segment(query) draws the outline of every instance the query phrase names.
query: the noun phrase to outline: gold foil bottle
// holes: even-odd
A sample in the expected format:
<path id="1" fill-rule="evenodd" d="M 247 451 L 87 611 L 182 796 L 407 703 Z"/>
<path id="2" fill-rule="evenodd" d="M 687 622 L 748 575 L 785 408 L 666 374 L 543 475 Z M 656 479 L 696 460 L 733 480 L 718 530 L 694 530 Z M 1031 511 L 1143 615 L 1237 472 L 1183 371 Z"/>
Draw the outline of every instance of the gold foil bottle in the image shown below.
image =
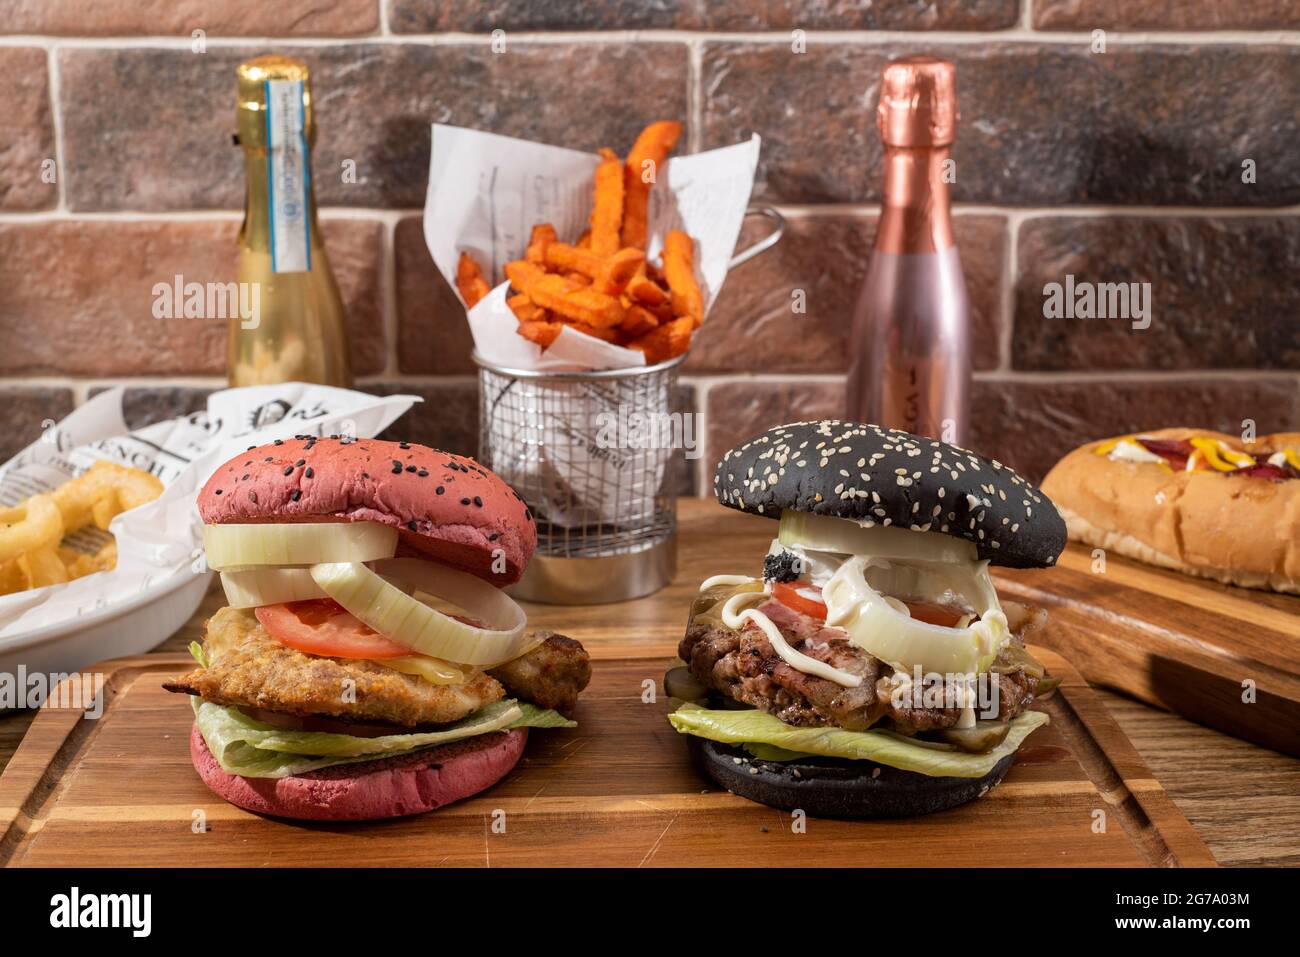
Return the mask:
<path id="1" fill-rule="evenodd" d="M 922 55 L 894 61 L 884 69 L 876 122 L 885 147 L 885 178 L 882 208 L 868 273 L 860 294 L 851 331 L 847 418 L 901 429 L 963 446 L 968 434 L 970 380 L 969 305 L 960 259 L 954 242 L 948 192 L 953 170 L 950 155 L 957 119 L 954 67 L 951 63 Z"/>
<path id="2" fill-rule="evenodd" d="M 308 67 L 300 61 L 278 56 L 263 56 L 238 66 L 238 138 L 244 151 L 246 187 L 243 222 L 238 237 L 240 311 L 230 324 L 227 358 L 228 382 L 234 386 L 300 381 L 346 387 L 352 384 L 343 305 L 320 232 L 311 177 L 310 152 L 316 134 Z"/>

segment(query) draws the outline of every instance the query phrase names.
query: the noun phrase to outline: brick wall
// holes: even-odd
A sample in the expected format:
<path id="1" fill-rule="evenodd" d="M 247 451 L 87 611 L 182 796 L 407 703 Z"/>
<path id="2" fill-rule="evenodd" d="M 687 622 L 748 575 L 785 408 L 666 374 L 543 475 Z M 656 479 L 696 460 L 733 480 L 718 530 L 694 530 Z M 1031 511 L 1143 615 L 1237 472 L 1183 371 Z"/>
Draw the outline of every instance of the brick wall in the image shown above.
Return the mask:
<path id="1" fill-rule="evenodd" d="M 734 271 L 685 369 L 686 395 L 707 417 L 709 448 L 695 469 L 700 479 L 731 441 L 783 419 L 840 413 L 848 321 L 873 234 L 881 155 L 871 116 L 881 64 L 901 53 L 932 52 L 958 63 L 957 228 L 974 308 L 977 422 L 973 445 L 1038 476 L 1065 449 L 1097 434 L 1186 422 L 1235 430 L 1249 417 L 1264 431 L 1300 426 L 1300 319 L 1293 290 L 1300 266 L 1300 12 L 1295 0 L 1010 0 L 845 2 L 660 0 L 333 0 L 167 2 L 0 0 L 0 226 L 0 455 L 7 455 L 105 384 L 127 382 L 133 424 L 194 408 L 222 381 L 225 328 L 219 323 L 153 319 L 150 287 L 162 279 L 233 279 L 242 181 L 241 152 L 232 146 L 235 64 L 260 52 L 287 51 L 313 65 L 321 134 L 313 160 L 328 246 L 350 312 L 356 368 L 366 389 L 415 391 L 429 399 L 402 427 L 410 437 L 473 453 L 476 397 L 463 314 L 434 272 L 419 227 L 433 120 L 584 148 L 626 145 L 645 121 L 672 116 L 687 122 L 689 151 L 733 143 L 755 130 L 765 138 L 757 197 L 784 210 L 791 229 L 778 250 Z M 1134 332 L 1127 321 L 1044 319 L 1041 288 L 1070 274 L 1096 281 L 1152 282 L 1152 328 Z M 790 314 L 791 289 L 807 291 L 807 315 Z M 493 53 L 486 34 L 505 30 L 506 52 Z M 792 30 L 805 30 L 806 52 L 792 51 Z M 1106 53 L 1091 52 L 1096 30 L 1106 31 Z M 1242 182 L 1243 161 L 1255 161 L 1255 182 Z M 356 162 L 355 183 L 340 175 L 346 159 Z M 194 52 L 192 30 L 204 30 L 205 50 Z"/>

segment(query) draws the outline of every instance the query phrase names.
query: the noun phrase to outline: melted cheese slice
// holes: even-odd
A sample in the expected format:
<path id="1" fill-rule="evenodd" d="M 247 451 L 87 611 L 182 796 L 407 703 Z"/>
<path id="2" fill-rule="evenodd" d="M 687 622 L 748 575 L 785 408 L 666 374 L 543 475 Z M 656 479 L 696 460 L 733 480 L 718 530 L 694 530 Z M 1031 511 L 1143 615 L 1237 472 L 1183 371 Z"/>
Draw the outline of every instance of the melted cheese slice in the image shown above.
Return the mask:
<path id="1" fill-rule="evenodd" d="M 398 672 L 416 676 L 434 685 L 464 684 L 467 679 L 466 673 L 454 665 L 440 659 L 422 655 L 408 655 L 391 658 L 379 659 L 367 659 L 372 663 Z"/>
<path id="2" fill-rule="evenodd" d="M 1201 453 L 1202 459 L 1213 469 L 1219 471 L 1232 471 L 1242 468 L 1249 468 L 1256 464 L 1253 457 L 1245 453 L 1235 451 L 1220 440 L 1209 438 L 1192 438 L 1190 441 L 1194 448 Z"/>

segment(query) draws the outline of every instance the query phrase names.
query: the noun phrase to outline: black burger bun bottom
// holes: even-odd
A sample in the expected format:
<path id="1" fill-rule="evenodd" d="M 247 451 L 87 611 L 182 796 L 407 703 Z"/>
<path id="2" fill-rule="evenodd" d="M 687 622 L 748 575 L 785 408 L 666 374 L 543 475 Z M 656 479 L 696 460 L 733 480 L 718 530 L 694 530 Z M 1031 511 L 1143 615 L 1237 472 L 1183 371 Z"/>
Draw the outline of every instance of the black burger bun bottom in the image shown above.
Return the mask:
<path id="1" fill-rule="evenodd" d="M 946 810 L 975 800 L 1002 781 L 1016 758 L 1015 754 L 1006 755 L 988 774 L 978 778 L 928 776 L 866 761 L 849 761 L 818 757 L 781 762 L 756 759 L 741 748 L 689 735 L 691 753 L 696 766 L 721 787 L 746 799 L 787 811 L 801 810 L 812 817 L 851 819 L 893 818 L 910 817 Z"/>

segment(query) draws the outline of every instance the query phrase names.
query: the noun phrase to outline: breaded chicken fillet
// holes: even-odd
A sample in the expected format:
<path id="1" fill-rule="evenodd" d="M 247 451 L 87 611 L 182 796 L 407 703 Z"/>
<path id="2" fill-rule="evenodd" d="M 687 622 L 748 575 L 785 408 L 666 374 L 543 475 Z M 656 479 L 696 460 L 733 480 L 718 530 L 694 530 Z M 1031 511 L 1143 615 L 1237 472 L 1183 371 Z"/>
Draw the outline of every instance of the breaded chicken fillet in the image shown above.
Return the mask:
<path id="1" fill-rule="evenodd" d="M 209 620 L 203 648 L 209 664 L 164 685 L 167 690 L 197 695 L 212 703 L 303 717 L 340 718 L 361 723 L 380 722 L 408 727 L 452 723 L 509 694 L 545 706 L 570 711 L 591 676 L 588 656 L 579 643 L 560 635 L 549 634 L 544 642 L 520 658 L 485 673 L 475 672 L 464 684 L 436 685 L 416 676 L 397 672 L 373 661 L 314 656 L 289 647 L 269 636 L 251 610 L 221 609 Z"/>

